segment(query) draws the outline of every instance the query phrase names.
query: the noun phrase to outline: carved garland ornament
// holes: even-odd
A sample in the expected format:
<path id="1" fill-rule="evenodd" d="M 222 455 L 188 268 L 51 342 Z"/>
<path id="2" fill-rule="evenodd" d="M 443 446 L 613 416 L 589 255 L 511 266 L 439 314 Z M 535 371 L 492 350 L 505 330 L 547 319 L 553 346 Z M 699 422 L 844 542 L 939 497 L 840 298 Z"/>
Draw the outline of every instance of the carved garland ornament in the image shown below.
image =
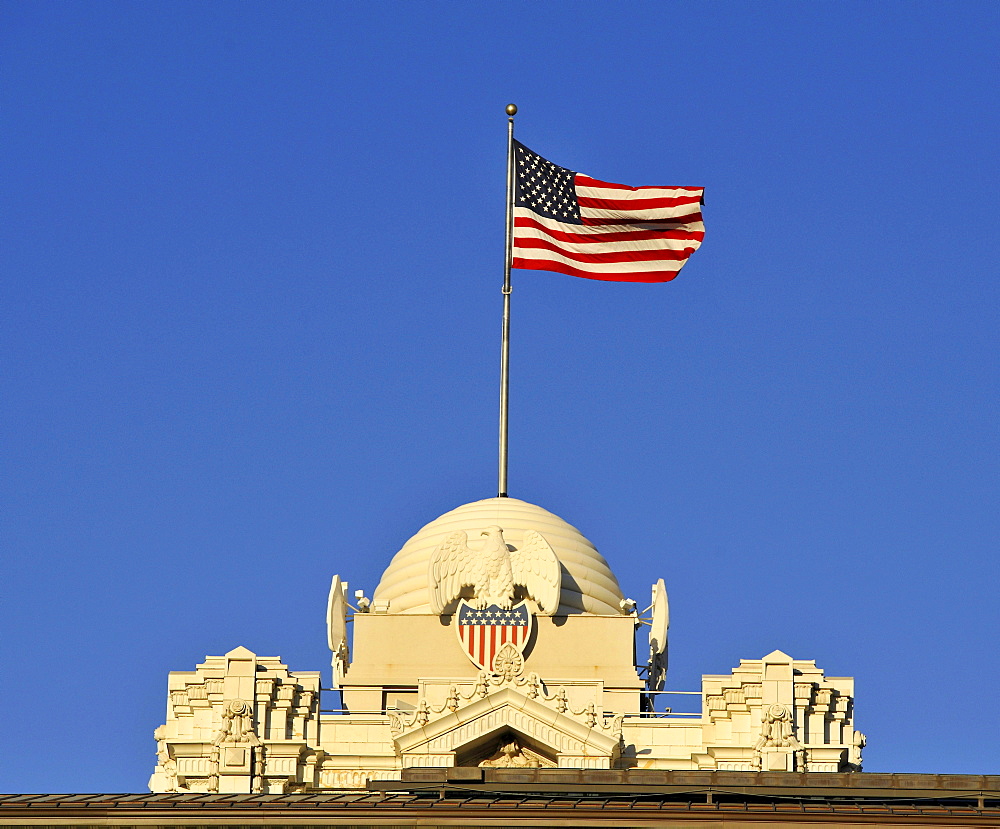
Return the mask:
<path id="1" fill-rule="evenodd" d="M 569 706 L 567 690 L 562 686 L 554 693 L 548 694 L 539 676 L 534 671 L 525 676 L 514 673 L 523 670 L 523 660 L 513 647 L 508 658 L 500 659 L 504 652 L 498 653 L 495 664 L 499 670 L 494 675 L 481 670 L 468 694 L 462 693 L 456 684 L 451 684 L 444 703 L 439 706 L 431 706 L 426 699 L 421 698 L 412 713 L 394 712 L 389 713 L 390 733 L 395 737 L 411 729 L 427 725 L 433 715 L 442 715 L 446 711 L 454 714 L 463 706 L 478 699 L 484 699 L 494 691 L 507 687 L 518 689 L 529 699 L 551 704 L 557 712 L 579 718 L 591 729 L 598 728 L 620 738 L 624 714 L 605 715 L 592 701 L 578 710 Z"/>
<path id="2" fill-rule="evenodd" d="M 767 746 L 782 747 L 790 747 L 797 750 L 801 749 L 802 745 L 793 734 L 793 727 L 792 714 L 786 706 L 778 704 L 772 704 L 762 711 L 761 718 L 762 724 L 760 736 L 753 747 L 758 750 Z"/>
<path id="3" fill-rule="evenodd" d="M 217 793 L 219 786 L 221 751 L 222 746 L 247 746 L 252 752 L 251 792 L 260 794 L 263 790 L 264 768 L 264 748 L 254 729 L 252 705 L 247 701 L 236 699 L 226 703 L 222 716 L 222 724 L 213 741 L 213 746 L 209 761 L 208 791 Z M 246 758 L 243 754 L 238 765 L 242 765 Z"/>

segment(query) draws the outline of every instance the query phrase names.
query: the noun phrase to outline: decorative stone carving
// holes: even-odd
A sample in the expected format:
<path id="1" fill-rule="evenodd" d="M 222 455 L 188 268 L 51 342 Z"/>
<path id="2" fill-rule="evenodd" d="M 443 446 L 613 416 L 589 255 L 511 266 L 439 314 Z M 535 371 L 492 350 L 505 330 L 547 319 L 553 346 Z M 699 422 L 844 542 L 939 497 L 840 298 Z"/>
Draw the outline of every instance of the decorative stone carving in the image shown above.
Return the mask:
<path id="1" fill-rule="evenodd" d="M 502 646 L 494 658 L 492 667 L 494 673 L 502 677 L 505 682 L 511 682 L 514 678 L 522 673 L 524 666 L 524 660 L 519 650 L 508 642 Z"/>
<path id="2" fill-rule="evenodd" d="M 472 720 L 428 742 L 429 750 L 437 752 L 457 748 L 500 728 L 506 726 L 529 736 L 559 752 L 568 751 L 575 753 L 583 753 L 585 743 L 546 723 L 522 712 L 506 707 L 502 707 Z"/>
<path id="3" fill-rule="evenodd" d="M 848 761 L 853 735 L 853 680 L 845 677 L 826 677 L 813 661 L 796 660 L 780 651 L 775 651 L 759 660 L 743 660 L 730 675 L 703 677 L 704 713 L 709 724 L 703 732 L 705 741 L 704 754 L 694 754 L 700 769 L 735 767 L 748 768 L 747 764 L 764 771 L 842 771 L 852 766 Z M 629 720 L 626 716 L 622 739 L 631 740 Z M 740 690 L 744 699 L 739 701 Z"/>
<path id="4" fill-rule="evenodd" d="M 560 604 L 561 568 L 552 548 L 538 532 L 531 530 L 525 531 L 521 547 L 507 544 L 500 526 L 490 526 L 480 534 L 487 539 L 477 551 L 468 547 L 468 534 L 461 530 L 448 536 L 431 557 L 428 576 L 432 610 L 440 614 L 450 602 L 460 597 L 464 587 L 473 587 L 472 606 L 482 610 L 493 604 L 510 611 L 515 601 L 515 588 L 520 585 L 538 605 L 540 612 L 550 616 Z"/>
<path id="5" fill-rule="evenodd" d="M 402 733 L 406 727 L 403 716 L 397 712 L 392 712 L 388 715 L 389 719 L 390 733 L 394 737 Z"/>
<path id="6" fill-rule="evenodd" d="M 532 699 L 537 699 L 540 695 L 542 691 L 541 683 L 537 674 L 531 673 L 528 677 L 528 683 L 526 693 L 527 696 Z"/>
<path id="7" fill-rule="evenodd" d="M 452 628 L 461 647 L 479 669 L 496 672 L 493 664 L 500 649 L 511 647 L 523 654 L 531 638 L 534 619 L 526 601 L 521 601 L 507 611 L 494 604 L 490 605 L 484 610 L 476 610 L 463 598 L 458 604 L 451 621 Z"/>
<path id="8" fill-rule="evenodd" d="M 615 714 L 608 718 L 602 718 L 599 722 L 600 727 L 604 730 L 609 732 L 616 737 L 620 737 L 622 732 L 622 726 L 624 719 L 624 714 Z"/>
<path id="9" fill-rule="evenodd" d="M 861 731 L 855 731 L 853 736 L 852 743 L 849 754 L 849 762 L 853 770 L 857 771 L 861 771 L 862 767 L 862 751 L 866 744 L 866 737 Z"/>
<path id="10" fill-rule="evenodd" d="M 227 743 L 247 744 L 258 747 L 261 743 L 253 727 L 253 708 L 251 704 L 243 700 L 236 699 L 227 703 L 222 716 L 222 725 L 213 742 L 217 747 Z"/>
<path id="11" fill-rule="evenodd" d="M 218 793 L 219 789 L 219 751 L 218 747 L 214 747 L 209 762 L 209 774 L 207 780 L 207 791 L 214 793 Z"/>
<path id="12" fill-rule="evenodd" d="M 291 675 L 277 658 L 261 658 L 244 648 L 238 648 L 223 657 L 210 657 L 193 673 L 171 674 L 168 721 L 156 730 L 157 764 L 149 786 L 154 791 L 218 791 L 227 792 L 278 791 L 297 784 L 316 786 L 314 770 L 307 770 L 299 758 L 308 756 L 307 737 L 316 737 L 314 702 L 319 689 L 319 674 Z M 268 758 L 268 744 L 277 746 L 275 755 Z"/>
<path id="13" fill-rule="evenodd" d="M 731 708 L 734 706 L 741 706 L 745 704 L 746 700 L 745 694 L 742 688 L 735 688 L 731 689 L 724 689 L 723 696 L 727 707 Z"/>
<path id="14" fill-rule="evenodd" d="M 550 706 L 558 713 L 578 718 L 589 728 L 598 728 L 620 736 L 624 714 L 604 715 L 592 700 L 579 709 L 571 708 L 568 703 L 568 694 L 563 686 L 551 695 L 547 693 L 541 680 L 534 671 L 525 676 L 514 673 L 524 666 L 517 649 L 512 648 L 508 651 L 501 650 L 496 661 L 497 667 L 503 673 L 491 674 L 482 671 L 466 694 L 457 684 L 449 684 L 448 694 L 441 705 L 432 705 L 425 697 L 420 697 L 415 708 L 409 712 L 391 710 L 386 712 L 390 734 L 394 737 L 413 729 L 423 727 L 428 721 L 445 712 L 455 713 L 478 700 L 487 699 L 501 689 L 508 688 L 516 689 L 528 699 L 535 700 Z"/>
<path id="15" fill-rule="evenodd" d="M 835 690 L 831 688 L 818 688 L 815 692 L 813 706 L 814 710 L 821 713 L 828 714 L 830 710 L 831 703 L 836 694 Z"/>
<path id="16" fill-rule="evenodd" d="M 481 698 L 488 695 L 490 688 L 490 676 L 485 671 L 481 671 L 477 677 L 475 689 L 475 693 Z"/>
<path id="17" fill-rule="evenodd" d="M 209 791 L 219 791 L 219 777 L 222 769 L 250 772 L 251 792 L 258 793 L 262 791 L 264 771 L 264 752 L 262 744 L 253 727 L 253 705 L 243 700 L 238 699 L 227 702 L 222 715 L 222 724 L 214 740 L 210 761 Z"/>
<path id="18" fill-rule="evenodd" d="M 614 733 L 615 726 L 614 717 L 607 728 L 594 728 L 565 715 L 556 713 L 548 706 L 514 691 L 508 686 L 483 699 L 479 699 L 452 713 L 434 718 L 421 727 L 394 734 L 396 750 L 404 763 L 410 763 L 409 756 L 453 754 L 464 746 L 476 743 L 498 732 L 512 732 L 523 735 L 535 745 L 547 747 L 552 755 L 587 755 L 605 758 L 597 767 L 606 767 L 620 752 L 620 737 Z M 596 712 L 592 713 L 596 724 Z"/>
<path id="19" fill-rule="evenodd" d="M 762 723 L 760 736 L 753 747 L 758 750 L 765 747 L 790 747 L 796 749 L 801 749 L 801 745 L 793 733 L 793 721 L 792 714 L 786 706 L 778 704 L 773 704 L 762 711 L 761 718 Z"/>
<path id="20" fill-rule="evenodd" d="M 168 744 L 165 738 L 165 730 L 163 725 L 154 730 L 154 738 L 157 742 L 157 764 L 163 775 L 165 782 L 163 790 L 167 792 L 174 792 L 178 790 L 177 769 L 176 761 L 170 756 Z"/>
<path id="21" fill-rule="evenodd" d="M 600 677 L 558 674 L 548 687 L 535 671 L 527 671 L 524 658 L 515 648 L 497 652 L 490 671 L 441 673 L 419 678 L 415 692 L 386 683 L 377 697 L 357 697 L 351 713 L 320 712 L 319 677 L 315 674 L 292 674 L 275 658 L 262 658 L 240 647 L 224 657 L 211 657 L 195 671 L 171 674 L 167 723 L 155 731 L 157 764 L 149 786 L 155 791 L 204 792 L 306 792 L 321 788 L 361 788 L 372 779 L 398 779 L 403 768 L 453 766 L 457 758 L 476 763 L 489 751 L 484 767 L 530 768 L 555 764 L 561 768 L 683 768 L 826 772 L 859 769 L 865 737 L 853 729 L 853 683 L 849 678 L 827 677 L 814 664 L 776 652 L 758 660 L 745 660 L 728 675 L 704 677 L 702 714 L 686 717 L 638 712 L 637 698 L 642 682 Z M 392 700 L 407 710 L 378 710 L 381 698 Z"/>
<path id="22" fill-rule="evenodd" d="M 559 755 L 558 768 L 589 769 L 606 769 L 611 768 L 611 763 L 608 757 L 585 755 Z"/>
<path id="23" fill-rule="evenodd" d="M 449 695 L 444 706 L 453 713 L 458 710 L 460 700 L 458 694 L 457 686 L 453 684 L 454 685 L 449 686 Z"/>
<path id="24" fill-rule="evenodd" d="M 482 767 L 511 768 L 539 768 L 545 766 L 554 767 L 554 763 L 544 762 L 540 756 L 521 746 L 516 739 L 514 740 L 501 740 L 496 752 L 488 758 L 478 764 Z"/>
<path id="25" fill-rule="evenodd" d="M 402 767 L 407 768 L 433 768 L 450 767 L 454 766 L 455 753 L 442 753 L 438 754 L 427 754 L 405 755 L 401 758 Z"/>
<path id="26" fill-rule="evenodd" d="M 554 698 L 556 710 L 560 713 L 566 713 L 568 706 L 568 697 L 565 688 L 560 688 L 558 692 Z"/>
<path id="27" fill-rule="evenodd" d="M 391 780 L 399 778 L 399 772 L 395 770 L 352 769 L 350 770 L 321 770 L 319 777 L 321 787 L 331 789 L 364 789 L 370 780 Z"/>

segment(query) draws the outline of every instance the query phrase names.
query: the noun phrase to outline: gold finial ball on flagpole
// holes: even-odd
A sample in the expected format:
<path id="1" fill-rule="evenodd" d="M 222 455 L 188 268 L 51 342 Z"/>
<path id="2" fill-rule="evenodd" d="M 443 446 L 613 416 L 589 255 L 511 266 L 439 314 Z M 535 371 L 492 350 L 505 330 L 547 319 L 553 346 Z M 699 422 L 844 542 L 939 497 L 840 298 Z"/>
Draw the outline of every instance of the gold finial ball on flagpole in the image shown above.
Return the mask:
<path id="1" fill-rule="evenodd" d="M 512 117 L 517 113 L 517 106 L 512 103 L 506 106 L 505 110 L 508 115 Z"/>

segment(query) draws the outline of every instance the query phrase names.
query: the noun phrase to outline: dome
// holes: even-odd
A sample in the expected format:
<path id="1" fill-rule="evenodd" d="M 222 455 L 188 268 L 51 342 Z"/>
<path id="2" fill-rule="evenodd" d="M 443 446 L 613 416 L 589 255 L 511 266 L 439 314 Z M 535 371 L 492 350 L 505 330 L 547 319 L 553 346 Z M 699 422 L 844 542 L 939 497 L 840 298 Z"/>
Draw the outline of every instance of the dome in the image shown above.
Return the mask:
<path id="1" fill-rule="evenodd" d="M 486 526 L 499 525 L 510 543 L 518 546 L 525 531 L 536 530 L 546 539 L 553 549 L 563 568 L 560 603 L 555 615 L 587 613 L 605 615 L 621 615 L 620 602 L 624 598 L 617 580 L 605 560 L 592 544 L 575 528 L 557 516 L 540 507 L 517 499 L 504 497 L 486 499 L 460 506 L 427 524 L 406 542 L 387 567 L 373 596 L 375 602 L 389 601 L 388 613 L 431 614 L 428 578 L 430 559 L 444 539 L 460 529 L 474 538 Z"/>

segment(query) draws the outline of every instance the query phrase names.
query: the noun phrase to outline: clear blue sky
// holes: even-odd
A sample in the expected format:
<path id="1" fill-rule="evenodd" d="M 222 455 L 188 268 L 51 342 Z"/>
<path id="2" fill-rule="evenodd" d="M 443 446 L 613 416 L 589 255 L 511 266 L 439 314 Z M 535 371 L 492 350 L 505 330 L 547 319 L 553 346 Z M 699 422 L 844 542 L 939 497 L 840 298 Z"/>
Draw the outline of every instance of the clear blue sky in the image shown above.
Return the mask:
<path id="1" fill-rule="evenodd" d="M 670 688 L 697 690 L 699 678 L 778 648 L 857 681 L 856 725 L 869 735 L 867 771 L 1000 773 L 998 618 L 998 156 L 997 50 L 1000 3 L 671 3 L 5 3 L 0 4 L 2 391 L 3 600 L 0 645 L 0 791 L 143 791 L 155 760 L 152 730 L 164 720 L 167 675 L 241 644 L 302 670 L 330 670 L 324 627 L 326 590 L 334 572 L 371 593 L 391 555 L 425 522 L 461 503 L 493 495 L 503 243 L 505 103 L 519 104 L 518 138 L 556 163 L 614 182 L 706 187 L 706 241 L 677 280 L 667 285 L 610 284 L 527 270 L 514 272 L 510 494 L 543 505 L 579 527 L 607 557 L 627 593 L 642 601 L 662 575 L 672 601 Z"/>

